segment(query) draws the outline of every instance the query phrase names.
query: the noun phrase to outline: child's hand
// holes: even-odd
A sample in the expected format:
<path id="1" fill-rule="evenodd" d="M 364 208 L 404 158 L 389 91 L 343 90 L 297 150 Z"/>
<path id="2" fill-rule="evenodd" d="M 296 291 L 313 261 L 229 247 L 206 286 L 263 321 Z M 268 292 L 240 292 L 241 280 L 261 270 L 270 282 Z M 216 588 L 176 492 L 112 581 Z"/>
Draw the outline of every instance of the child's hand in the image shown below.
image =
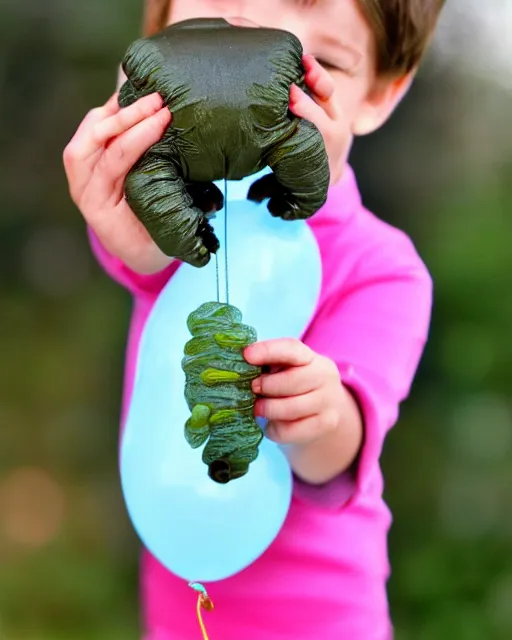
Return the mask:
<path id="1" fill-rule="evenodd" d="M 162 108 L 162 99 L 157 93 L 147 96 L 121 110 L 115 93 L 103 107 L 94 109 L 88 113 L 64 151 L 63 158 L 71 196 L 87 223 L 91 227 L 106 250 L 123 261 L 127 266 L 140 273 L 154 273 L 165 267 L 172 260 L 162 253 L 124 199 L 124 184 L 127 173 L 146 150 L 160 139 L 171 119 L 169 108 Z"/>
<path id="2" fill-rule="evenodd" d="M 352 137 L 350 130 L 334 98 L 334 81 L 330 75 L 316 60 L 313 56 L 305 55 L 302 60 L 306 71 L 305 81 L 312 94 L 311 98 L 295 84 L 291 86 L 290 97 L 290 110 L 297 116 L 310 121 L 318 128 L 323 137 L 329 159 L 329 164 L 331 175 L 331 185 L 337 183 L 343 172 L 351 145 Z"/>
<path id="3" fill-rule="evenodd" d="M 244 350 L 244 356 L 249 363 L 260 366 L 266 366 L 278 371 L 262 375 L 253 381 L 253 391 L 260 396 L 255 404 L 255 414 L 269 419 L 266 434 L 269 438 L 281 444 L 293 445 L 285 449 L 291 466 L 296 475 L 308 483 L 319 484 L 325 483 L 348 469 L 355 462 L 363 441 L 363 419 L 355 398 L 342 384 L 336 364 L 331 360 L 314 352 L 297 339 L 278 339 L 252 344 Z"/>
<path id="4" fill-rule="evenodd" d="M 253 381 L 252 389 L 259 397 L 255 406 L 255 414 L 269 420 L 266 433 L 269 438 L 281 444 L 307 444 L 337 429 L 343 415 L 345 391 L 341 384 L 338 370 L 334 362 L 315 353 L 299 340 L 293 339 L 278 339 L 253 344 L 245 349 L 244 355 L 248 362 L 255 365 L 275 367 L 280 369 L 273 373 L 264 374 Z"/>

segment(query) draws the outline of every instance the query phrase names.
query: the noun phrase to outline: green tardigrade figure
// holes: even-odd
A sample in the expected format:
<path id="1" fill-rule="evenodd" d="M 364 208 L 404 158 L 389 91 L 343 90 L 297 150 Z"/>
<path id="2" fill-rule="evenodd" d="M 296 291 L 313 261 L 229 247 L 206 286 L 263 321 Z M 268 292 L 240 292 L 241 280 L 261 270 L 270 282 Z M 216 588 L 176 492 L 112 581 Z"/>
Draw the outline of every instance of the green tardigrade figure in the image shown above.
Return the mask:
<path id="1" fill-rule="evenodd" d="M 251 388 L 251 381 L 261 374 L 261 368 L 248 364 L 243 357 L 243 349 L 257 340 L 256 331 L 252 327 L 242 324 L 242 314 L 235 306 L 216 302 L 206 302 L 189 315 L 187 323 L 193 338 L 186 343 L 182 366 L 186 375 L 185 398 L 192 413 L 185 426 L 185 437 L 192 448 L 198 448 L 208 440 L 203 452 L 203 461 L 208 467 L 208 475 L 217 482 L 226 483 L 247 473 L 250 463 L 257 458 L 259 445 L 264 433 L 255 421 L 254 408 L 256 397 Z"/>
<path id="2" fill-rule="evenodd" d="M 239 180 L 269 166 L 273 172 L 253 184 L 248 194 L 248 199 L 260 202 L 269 197 L 268 208 L 271 214 L 287 220 L 307 219 L 325 203 L 330 178 L 327 154 L 321 134 L 313 124 L 297 117 L 289 109 L 290 86 L 295 83 L 306 91 L 302 61 L 303 50 L 299 40 L 287 31 L 232 26 L 223 19 L 193 19 L 172 25 L 154 36 L 137 40 L 128 49 L 123 61 L 123 69 L 128 79 L 120 90 L 119 103 L 123 108 L 149 93 L 158 92 L 172 113 L 172 121 L 162 139 L 145 153 L 127 176 L 125 194 L 128 203 L 163 252 L 197 267 L 206 265 L 220 246 L 206 215 L 223 207 L 223 195 L 212 183 L 220 179 Z"/>

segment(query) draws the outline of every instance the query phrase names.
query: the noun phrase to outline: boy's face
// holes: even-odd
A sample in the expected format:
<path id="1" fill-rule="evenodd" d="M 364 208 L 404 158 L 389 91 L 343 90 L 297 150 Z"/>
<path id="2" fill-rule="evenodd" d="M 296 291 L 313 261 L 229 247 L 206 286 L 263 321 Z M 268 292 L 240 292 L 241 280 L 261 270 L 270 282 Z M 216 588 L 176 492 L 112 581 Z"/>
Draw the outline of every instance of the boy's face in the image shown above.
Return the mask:
<path id="1" fill-rule="evenodd" d="M 360 129 L 368 126 L 368 101 L 374 101 L 373 91 L 376 83 L 375 68 L 375 44 L 373 34 L 355 0 L 270 0 L 171 0 L 170 22 L 177 22 L 191 18 L 206 17 L 243 18 L 263 27 L 278 28 L 294 33 L 302 43 L 305 53 L 314 55 L 317 59 L 330 73 L 335 83 L 335 99 L 344 119 L 347 128 L 352 134 L 368 132 Z"/>

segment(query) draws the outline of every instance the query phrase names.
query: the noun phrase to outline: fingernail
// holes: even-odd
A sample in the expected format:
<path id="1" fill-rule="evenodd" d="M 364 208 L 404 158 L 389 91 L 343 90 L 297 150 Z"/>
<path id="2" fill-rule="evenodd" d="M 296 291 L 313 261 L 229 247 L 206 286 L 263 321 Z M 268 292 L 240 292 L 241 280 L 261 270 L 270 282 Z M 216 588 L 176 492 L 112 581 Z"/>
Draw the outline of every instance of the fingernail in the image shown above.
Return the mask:
<path id="1" fill-rule="evenodd" d="M 145 100 L 146 104 L 153 108 L 156 110 L 160 109 L 162 105 L 162 100 L 158 93 L 152 93 L 154 94 L 149 94 L 144 98 L 141 99 Z"/>
<path id="2" fill-rule="evenodd" d="M 158 118 L 164 123 L 168 121 L 170 113 L 167 107 L 163 107 L 159 112 Z"/>
<path id="3" fill-rule="evenodd" d="M 259 379 L 255 379 L 252 384 L 252 389 L 255 394 L 260 394 L 262 390 L 262 387 L 261 382 Z"/>

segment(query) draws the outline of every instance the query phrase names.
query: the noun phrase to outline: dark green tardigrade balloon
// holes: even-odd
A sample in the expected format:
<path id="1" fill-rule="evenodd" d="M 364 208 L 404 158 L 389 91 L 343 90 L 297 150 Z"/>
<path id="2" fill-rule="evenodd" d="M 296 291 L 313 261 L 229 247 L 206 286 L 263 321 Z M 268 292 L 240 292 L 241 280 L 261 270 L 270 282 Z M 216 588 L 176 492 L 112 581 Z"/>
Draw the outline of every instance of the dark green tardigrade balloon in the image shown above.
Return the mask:
<path id="1" fill-rule="evenodd" d="M 200 447 L 208 440 L 202 455 L 203 461 L 208 467 L 208 475 L 217 482 L 226 483 L 247 473 L 250 463 L 256 459 L 263 434 L 254 417 L 254 406 L 256 398 L 250 383 L 261 374 L 261 368 L 248 364 L 243 356 L 243 349 L 257 340 L 256 329 L 242 323 L 242 314 L 235 306 L 216 302 L 206 302 L 189 315 L 187 323 L 192 337 L 185 346 L 182 366 L 186 376 L 185 397 L 192 415 L 185 424 L 185 436 L 189 444 L 194 448 Z"/>
<path id="2" fill-rule="evenodd" d="M 329 181 L 328 159 L 321 134 L 312 123 L 294 116 L 289 110 L 290 87 L 294 82 L 306 91 L 300 41 L 292 34 L 282 30 L 236 27 L 221 19 L 194 19 L 172 25 L 156 35 L 136 41 L 129 48 L 123 60 L 123 69 L 128 79 L 120 89 L 119 102 L 123 108 L 149 93 L 158 92 L 172 113 L 172 122 L 161 140 L 146 152 L 126 177 L 125 192 L 127 202 L 164 253 L 199 267 L 207 264 L 219 245 L 205 214 L 223 207 L 223 195 L 212 183 L 220 179 L 239 180 L 269 166 L 274 172 L 255 182 L 249 191 L 248 198 L 260 202 L 269 197 L 268 208 L 272 215 L 289 220 L 309 218 L 325 203 Z"/>

